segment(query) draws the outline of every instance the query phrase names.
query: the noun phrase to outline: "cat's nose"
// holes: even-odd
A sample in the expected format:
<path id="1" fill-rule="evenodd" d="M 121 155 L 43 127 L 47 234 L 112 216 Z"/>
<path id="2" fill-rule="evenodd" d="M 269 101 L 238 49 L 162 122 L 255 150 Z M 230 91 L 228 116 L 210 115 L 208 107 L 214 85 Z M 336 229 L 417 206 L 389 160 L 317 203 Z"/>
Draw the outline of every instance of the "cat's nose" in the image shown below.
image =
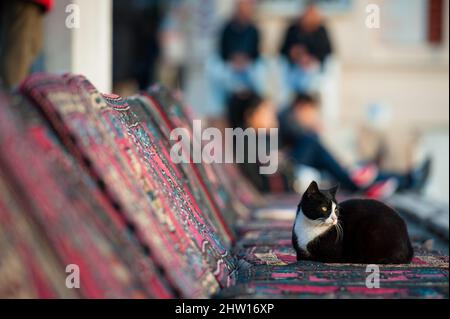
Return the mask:
<path id="1" fill-rule="evenodd" d="M 333 214 L 332 216 L 331 214 L 331 218 L 333 225 L 336 225 L 338 221 L 338 217 L 337 216 Z"/>

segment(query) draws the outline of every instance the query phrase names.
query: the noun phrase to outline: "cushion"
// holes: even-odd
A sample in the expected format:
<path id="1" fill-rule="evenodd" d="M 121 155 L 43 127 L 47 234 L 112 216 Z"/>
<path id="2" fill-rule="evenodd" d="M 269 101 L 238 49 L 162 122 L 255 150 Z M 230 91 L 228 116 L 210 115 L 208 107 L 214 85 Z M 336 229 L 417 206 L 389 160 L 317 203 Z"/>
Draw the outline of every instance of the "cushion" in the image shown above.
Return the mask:
<path id="1" fill-rule="evenodd" d="M 199 252 L 198 248 L 178 226 L 174 230 L 168 221 L 174 216 L 165 217 L 157 201 L 152 201 L 149 195 L 157 191 L 155 188 L 148 190 L 142 187 L 141 182 L 135 178 L 129 156 L 124 156 L 123 152 L 130 148 L 130 154 L 139 152 L 131 141 L 119 117 L 113 115 L 115 110 L 111 109 L 99 94 L 93 95 L 89 94 L 81 87 L 79 78 L 44 75 L 36 75 L 26 79 L 21 88 L 22 93 L 32 100 L 50 122 L 68 149 L 79 161 L 89 174 L 95 178 L 96 183 L 115 209 L 116 217 L 124 220 L 141 249 L 145 251 L 155 263 L 162 274 L 169 282 L 175 295 L 187 297 L 204 297 L 220 288 L 217 281 Z M 104 124 L 108 119 L 115 130 Z"/>
<path id="2" fill-rule="evenodd" d="M 192 126 L 192 121 L 184 112 L 177 102 L 165 88 L 157 86 L 151 89 L 150 93 L 145 94 L 141 99 L 146 110 L 151 116 L 160 126 L 166 140 L 170 141 L 170 134 L 173 129 L 178 128 L 186 129 L 190 139 L 189 144 L 184 146 L 191 149 L 190 159 L 187 164 L 196 176 L 204 195 L 210 204 L 212 209 L 213 219 L 215 222 L 218 231 L 225 240 L 232 242 L 236 239 L 233 230 L 233 222 L 239 217 L 233 209 L 226 190 L 221 182 L 212 165 L 204 163 L 193 163 L 192 142 L 194 138 Z"/>
<path id="3" fill-rule="evenodd" d="M 21 239 L 34 246 L 40 242 L 48 243 L 55 255 L 47 260 L 50 262 L 56 258 L 59 262 L 54 266 L 56 277 L 60 273 L 64 273 L 67 265 L 74 264 L 79 265 L 80 275 L 80 296 L 91 298 L 120 297 L 124 298 L 155 297 L 168 297 L 172 295 L 151 261 L 135 248 L 135 243 L 131 241 L 123 231 L 124 226 L 109 217 L 111 208 L 97 190 L 95 184 L 63 149 L 58 140 L 33 107 L 21 98 L 10 106 L 1 105 L 0 154 L 3 170 L 7 172 L 17 188 L 15 194 L 20 194 L 20 202 L 27 214 L 24 218 L 28 218 L 38 230 L 29 233 Z M 64 286 L 66 273 L 62 279 L 58 281 L 58 296 L 74 295 Z M 20 224 L 8 226 L 8 231 L 21 232 Z M 39 282 L 44 286 L 46 282 L 51 283 L 55 281 L 48 278 Z M 43 290 L 39 292 L 39 296 L 52 297 Z M 147 282 L 152 282 L 155 286 L 147 286 Z M 14 111 L 14 116 L 7 111 Z M 35 249 L 37 254 L 42 249 Z"/>
<path id="4" fill-rule="evenodd" d="M 175 166 L 180 174 L 177 178 L 181 179 L 182 183 L 193 196 L 198 204 L 200 209 L 207 218 L 225 244 L 229 247 L 231 246 L 232 237 L 230 234 L 231 230 L 224 227 L 222 222 L 218 217 L 217 207 L 213 200 L 205 191 L 205 186 L 198 177 L 197 172 L 193 164 L 187 162 L 174 164 L 170 157 L 170 150 L 171 146 L 168 135 L 164 133 L 167 128 L 162 121 L 156 121 L 151 112 L 149 112 L 149 108 L 153 107 L 148 99 L 141 96 L 137 96 L 127 99 L 127 100 L 133 112 L 145 127 L 147 131 L 151 132 L 153 143 L 158 147 L 159 153 L 166 162 L 170 162 L 172 166 Z"/>

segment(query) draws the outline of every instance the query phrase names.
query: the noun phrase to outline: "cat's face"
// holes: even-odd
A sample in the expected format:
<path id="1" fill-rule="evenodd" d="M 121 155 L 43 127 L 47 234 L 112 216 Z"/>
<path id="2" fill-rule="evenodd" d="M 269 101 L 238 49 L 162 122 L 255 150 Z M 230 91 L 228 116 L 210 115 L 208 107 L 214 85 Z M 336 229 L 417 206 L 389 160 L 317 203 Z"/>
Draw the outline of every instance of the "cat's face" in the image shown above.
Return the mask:
<path id="1" fill-rule="evenodd" d="M 339 213 L 339 209 L 335 197 L 338 187 L 337 186 L 329 190 L 319 190 L 317 183 L 313 181 L 305 192 L 300 203 L 298 208 L 305 217 L 320 224 L 329 225 L 335 225 L 338 223 Z"/>

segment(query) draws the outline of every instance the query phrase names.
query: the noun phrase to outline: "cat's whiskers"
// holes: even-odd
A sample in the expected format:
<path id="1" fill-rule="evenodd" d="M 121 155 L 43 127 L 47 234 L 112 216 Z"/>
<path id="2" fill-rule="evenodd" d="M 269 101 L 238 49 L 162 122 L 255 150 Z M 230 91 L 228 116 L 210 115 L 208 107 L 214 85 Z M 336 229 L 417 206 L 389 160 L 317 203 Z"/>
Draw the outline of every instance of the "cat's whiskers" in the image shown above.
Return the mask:
<path id="1" fill-rule="evenodd" d="M 343 236 L 343 229 L 341 223 L 340 225 L 340 221 L 338 221 L 336 225 L 334 225 L 336 229 L 336 234 L 337 234 L 335 243 L 337 243 L 342 240 Z"/>

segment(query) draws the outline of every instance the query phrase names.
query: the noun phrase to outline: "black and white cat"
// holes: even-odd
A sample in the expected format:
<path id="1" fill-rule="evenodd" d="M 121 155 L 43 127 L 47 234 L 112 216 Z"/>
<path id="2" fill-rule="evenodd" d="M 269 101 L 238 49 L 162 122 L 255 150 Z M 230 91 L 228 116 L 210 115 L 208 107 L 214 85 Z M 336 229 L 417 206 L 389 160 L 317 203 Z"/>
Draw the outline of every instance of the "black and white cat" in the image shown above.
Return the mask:
<path id="1" fill-rule="evenodd" d="M 317 183 L 312 181 L 299 203 L 293 230 L 292 241 L 297 254 L 297 260 L 309 260 L 332 263 L 396 264 L 411 262 L 413 255 L 413 250 L 409 238 L 405 222 L 396 211 L 379 201 L 362 199 L 349 200 L 338 204 L 335 197 L 338 187 L 327 190 L 319 190 Z"/>

